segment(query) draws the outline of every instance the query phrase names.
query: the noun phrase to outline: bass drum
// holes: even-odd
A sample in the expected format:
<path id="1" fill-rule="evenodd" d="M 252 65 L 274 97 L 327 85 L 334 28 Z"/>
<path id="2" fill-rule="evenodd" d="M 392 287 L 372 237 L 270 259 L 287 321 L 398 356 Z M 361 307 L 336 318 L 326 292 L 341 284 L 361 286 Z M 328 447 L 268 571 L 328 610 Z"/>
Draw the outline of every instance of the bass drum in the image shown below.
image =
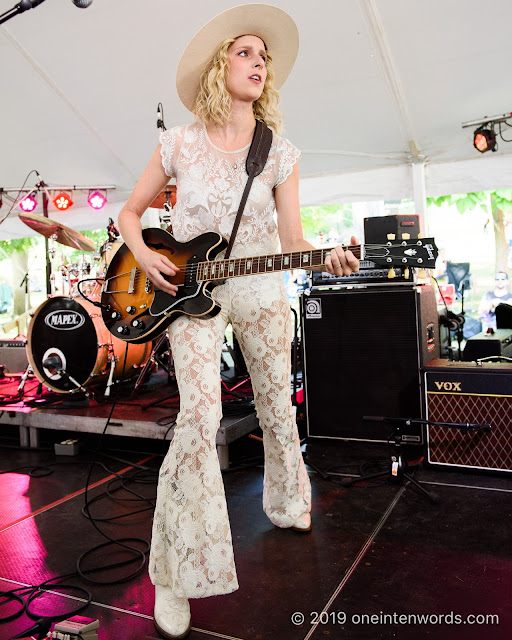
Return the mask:
<path id="1" fill-rule="evenodd" d="M 79 384 L 83 387 L 106 381 L 110 373 L 112 359 L 115 359 L 114 380 L 129 379 L 145 364 L 151 352 L 151 343 L 133 345 L 121 340 L 110 334 L 103 322 L 99 308 L 79 296 L 75 298 L 60 296 L 56 296 L 45 301 L 38 307 L 29 325 L 27 343 L 27 357 L 36 377 L 49 388 L 59 393 L 71 393 L 77 390 Z"/>

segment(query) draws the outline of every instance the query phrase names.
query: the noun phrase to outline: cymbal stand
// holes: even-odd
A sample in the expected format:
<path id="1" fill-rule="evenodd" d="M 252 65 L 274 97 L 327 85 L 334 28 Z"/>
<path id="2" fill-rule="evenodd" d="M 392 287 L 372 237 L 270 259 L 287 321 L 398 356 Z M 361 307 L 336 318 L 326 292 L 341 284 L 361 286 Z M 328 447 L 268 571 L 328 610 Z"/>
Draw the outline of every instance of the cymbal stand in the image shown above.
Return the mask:
<path id="1" fill-rule="evenodd" d="M 56 254 L 55 245 L 55 234 L 49 238 L 50 239 L 45 238 L 45 243 L 47 250 L 47 296 L 51 297 L 55 295 L 56 289 L 55 274 L 53 268 L 53 262 Z"/>

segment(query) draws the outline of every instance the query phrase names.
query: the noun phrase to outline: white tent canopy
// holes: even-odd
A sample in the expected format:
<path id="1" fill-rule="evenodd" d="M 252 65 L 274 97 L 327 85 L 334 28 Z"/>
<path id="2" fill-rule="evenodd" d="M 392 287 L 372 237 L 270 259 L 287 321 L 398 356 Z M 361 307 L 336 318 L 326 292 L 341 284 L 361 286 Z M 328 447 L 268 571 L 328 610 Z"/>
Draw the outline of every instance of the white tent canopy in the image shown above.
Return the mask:
<path id="1" fill-rule="evenodd" d="M 272 0 L 292 15 L 298 25 L 301 41 L 297 63 L 281 93 L 286 122 L 285 135 L 301 149 L 301 205 L 409 198 L 461 192 L 511 187 L 512 144 L 500 141 L 498 153 L 479 154 L 472 146 L 473 128 L 463 129 L 461 123 L 512 110 L 512 97 L 507 79 L 512 57 L 512 4 L 503 0 L 432 0 L 423 3 L 406 0 L 322 0 L 313 4 L 304 0 Z M 21 187 L 29 171 L 36 168 L 49 185 L 116 184 L 116 189 L 108 193 L 109 204 L 99 213 L 86 206 L 87 191 L 74 193 L 75 207 L 63 214 L 50 205 L 49 216 L 78 230 L 105 226 L 109 216 L 115 218 L 157 143 L 156 108 L 162 101 L 166 128 L 192 120 L 177 98 L 174 81 L 178 60 L 191 35 L 213 15 L 238 3 L 231 0 L 185 2 L 120 0 L 95 0 L 88 9 L 77 9 L 71 0 L 46 0 L 43 4 L 6 22 L 0 29 L 0 57 L 2 74 L 0 188 Z M 0 227 L 0 239 L 30 235 L 30 230 L 12 214 Z M 0 0 L 1 14 L 13 6 L 14 0 Z M 9 206 L 6 197 L 0 215 L 5 214 Z M 33 173 L 27 184 L 37 182 Z M 41 204 L 34 212 L 43 214 Z"/>

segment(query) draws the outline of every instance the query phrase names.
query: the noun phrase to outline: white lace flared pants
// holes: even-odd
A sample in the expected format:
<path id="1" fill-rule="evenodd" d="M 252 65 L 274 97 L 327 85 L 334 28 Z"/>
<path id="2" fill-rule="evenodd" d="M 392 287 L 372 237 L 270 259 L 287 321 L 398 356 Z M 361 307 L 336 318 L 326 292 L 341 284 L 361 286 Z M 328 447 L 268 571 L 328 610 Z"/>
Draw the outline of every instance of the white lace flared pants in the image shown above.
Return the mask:
<path id="1" fill-rule="evenodd" d="M 265 462 L 263 497 L 263 509 L 275 526 L 290 527 L 302 513 L 310 511 L 311 488 L 300 450 L 300 444 L 290 398 L 290 310 L 279 273 L 231 280 L 215 290 L 215 297 L 222 305 L 222 312 L 210 319 L 182 317 L 173 322 L 169 330 L 172 351 L 180 393 L 180 408 L 171 445 L 161 467 L 154 518 L 149 573 L 153 584 L 170 586 L 177 597 L 196 598 L 229 593 L 238 588 L 230 528 L 223 484 L 215 443 L 221 416 L 220 357 L 226 326 L 231 322 L 244 356 L 251 378 L 259 423 L 263 431 Z"/>

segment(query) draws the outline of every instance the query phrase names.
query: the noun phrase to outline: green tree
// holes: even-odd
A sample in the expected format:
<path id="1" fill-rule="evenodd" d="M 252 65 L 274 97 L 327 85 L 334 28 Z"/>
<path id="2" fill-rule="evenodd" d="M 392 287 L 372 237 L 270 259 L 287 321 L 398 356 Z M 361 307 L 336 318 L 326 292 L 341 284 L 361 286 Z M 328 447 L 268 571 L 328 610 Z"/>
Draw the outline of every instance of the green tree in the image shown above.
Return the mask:
<path id="1" fill-rule="evenodd" d="M 512 189 L 505 189 L 491 192 L 475 192 L 463 194 L 455 194 L 444 196 L 437 198 L 427 198 L 427 205 L 433 205 L 440 206 L 445 203 L 449 205 L 455 205 L 461 214 L 478 206 L 482 207 L 487 212 L 489 203 L 490 205 L 495 241 L 495 272 L 507 269 L 507 258 L 508 246 L 505 231 L 505 222 L 506 214 L 512 211 Z"/>
<path id="2" fill-rule="evenodd" d="M 308 240 L 314 240 L 321 231 L 328 235 L 331 229 L 335 229 L 339 235 L 343 235 L 345 231 L 350 230 L 353 226 L 353 218 L 352 207 L 349 203 L 348 204 L 332 205 L 306 207 L 301 208 L 301 216 L 304 235 Z"/>
<path id="3" fill-rule="evenodd" d="M 25 278 L 28 278 L 28 261 L 30 250 L 36 243 L 36 238 L 22 238 L 18 239 L 13 239 L 0 242 L 0 261 L 6 258 L 11 258 L 13 265 L 11 286 L 13 293 L 13 311 L 14 317 L 23 314 L 26 310 L 30 309 L 30 292 L 26 293 L 29 289 L 25 285 Z"/>

